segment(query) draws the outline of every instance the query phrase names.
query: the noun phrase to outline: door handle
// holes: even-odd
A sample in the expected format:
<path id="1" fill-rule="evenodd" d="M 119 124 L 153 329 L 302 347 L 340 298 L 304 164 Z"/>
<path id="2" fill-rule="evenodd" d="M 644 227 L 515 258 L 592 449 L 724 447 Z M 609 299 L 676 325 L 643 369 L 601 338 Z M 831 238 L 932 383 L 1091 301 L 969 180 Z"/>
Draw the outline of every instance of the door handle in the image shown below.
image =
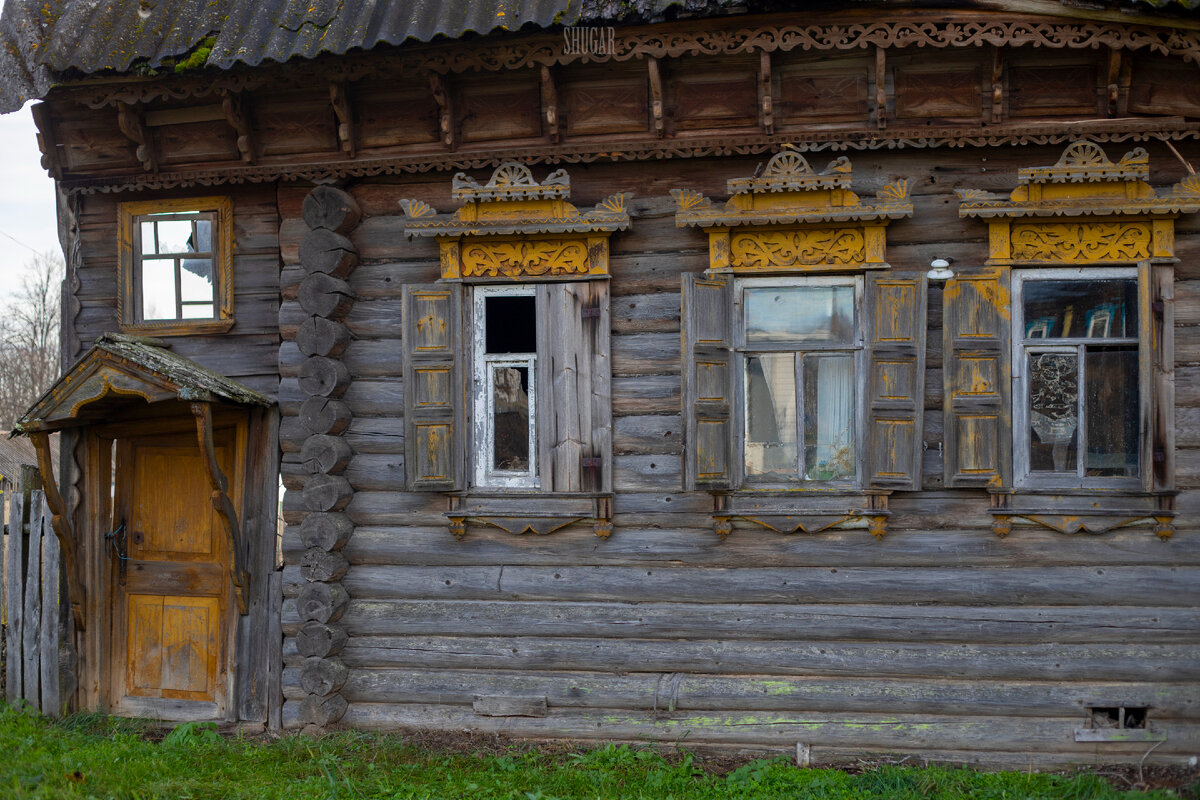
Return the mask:
<path id="1" fill-rule="evenodd" d="M 125 586 L 126 573 L 128 557 L 126 524 L 123 520 L 118 527 L 104 535 L 104 539 L 112 544 L 113 550 L 118 562 L 120 585 Z"/>

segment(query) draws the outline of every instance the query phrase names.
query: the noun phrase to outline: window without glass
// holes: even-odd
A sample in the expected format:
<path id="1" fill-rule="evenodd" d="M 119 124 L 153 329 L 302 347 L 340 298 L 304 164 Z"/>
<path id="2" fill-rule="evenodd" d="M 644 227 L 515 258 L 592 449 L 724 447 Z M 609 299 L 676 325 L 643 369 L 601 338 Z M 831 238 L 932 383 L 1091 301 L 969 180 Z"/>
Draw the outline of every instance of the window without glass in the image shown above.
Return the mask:
<path id="1" fill-rule="evenodd" d="M 474 414 L 476 439 L 482 446 L 477 449 L 475 483 L 480 486 L 535 487 L 539 485 L 536 455 L 537 451 L 536 382 L 538 354 L 537 298 L 534 286 L 476 288 L 474 302 L 475 330 L 484 334 L 476 338 L 474 370 Z"/>
<path id="2" fill-rule="evenodd" d="M 820 481 L 850 483 L 857 480 L 855 374 L 861 339 L 857 332 L 856 307 L 858 284 L 853 281 L 814 281 L 776 286 L 750 280 L 742 282 L 742 376 L 744 409 L 743 466 L 747 483 L 771 483 Z"/>
<path id="3" fill-rule="evenodd" d="M 1018 362 L 1017 423 L 1017 476 L 1057 484 L 1083 485 L 1108 479 L 1138 479 L 1142 472 L 1139 432 L 1142 399 L 1139 390 L 1139 338 L 1138 281 L 1135 269 L 1109 269 L 1086 280 L 1079 280 L 1077 271 L 1049 270 L 1019 274 L 1016 280 L 1018 298 L 1017 345 L 1014 357 Z"/>
<path id="4" fill-rule="evenodd" d="M 231 205 L 225 197 L 121 204 L 119 221 L 121 253 L 121 321 L 123 329 L 142 329 L 166 333 L 228 328 L 232 324 L 231 225 Z"/>

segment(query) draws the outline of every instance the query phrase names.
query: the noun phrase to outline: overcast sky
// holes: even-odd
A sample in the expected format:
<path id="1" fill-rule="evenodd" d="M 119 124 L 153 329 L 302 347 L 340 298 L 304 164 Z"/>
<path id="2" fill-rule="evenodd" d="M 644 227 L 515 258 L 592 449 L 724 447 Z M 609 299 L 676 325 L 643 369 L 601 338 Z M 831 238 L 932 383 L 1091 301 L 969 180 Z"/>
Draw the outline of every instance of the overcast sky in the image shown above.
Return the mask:
<path id="1" fill-rule="evenodd" d="M 29 104 L 20 111 L 0 116 L 0 163 L 4 180 L 0 186 L 0 298 L 6 296 L 19 281 L 24 267 L 35 251 L 59 251 L 53 182 L 40 165 L 40 155 Z"/>

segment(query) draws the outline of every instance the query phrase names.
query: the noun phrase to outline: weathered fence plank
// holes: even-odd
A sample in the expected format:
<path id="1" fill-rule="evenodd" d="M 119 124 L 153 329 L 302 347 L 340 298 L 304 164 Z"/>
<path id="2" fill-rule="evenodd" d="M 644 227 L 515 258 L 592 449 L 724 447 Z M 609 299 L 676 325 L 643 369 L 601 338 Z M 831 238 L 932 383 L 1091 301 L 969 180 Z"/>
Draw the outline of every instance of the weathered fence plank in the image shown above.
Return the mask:
<path id="1" fill-rule="evenodd" d="M 62 612 L 61 556 L 59 543 L 51 526 L 51 514 L 48 507 L 43 507 L 41 532 L 42 550 L 41 622 L 39 649 L 41 657 L 41 712 L 56 717 L 62 712 L 60 665 L 60 624 L 63 619 Z"/>
<path id="2" fill-rule="evenodd" d="M 41 612 L 41 534 L 44 500 L 41 492 L 32 492 L 29 499 L 29 532 L 26 542 L 27 551 L 23 629 L 22 627 L 23 695 L 26 702 L 34 708 L 40 708 L 40 664 L 39 643 Z"/>
<path id="3" fill-rule="evenodd" d="M 24 499 L 19 491 L 12 496 L 8 526 L 6 561 L 7 569 L 5 585 L 6 633 L 7 658 L 6 669 L 6 698 L 11 703 L 23 697 L 22 638 L 24 615 L 24 589 L 25 567 L 24 551 L 25 539 L 23 533 Z"/>

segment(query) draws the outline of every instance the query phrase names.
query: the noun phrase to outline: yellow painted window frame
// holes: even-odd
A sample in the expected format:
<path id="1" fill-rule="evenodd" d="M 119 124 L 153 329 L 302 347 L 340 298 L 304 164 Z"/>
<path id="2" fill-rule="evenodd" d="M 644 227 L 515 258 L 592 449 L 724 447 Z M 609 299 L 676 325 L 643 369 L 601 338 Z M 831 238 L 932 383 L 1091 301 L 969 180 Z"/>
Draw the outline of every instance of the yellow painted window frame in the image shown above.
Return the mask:
<path id="1" fill-rule="evenodd" d="M 226 332 L 234 325 L 233 240 L 233 200 L 226 196 L 178 198 L 121 203 L 118 207 L 118 319 L 121 332 L 146 333 L 163 336 Z M 140 217 L 160 213 L 181 213 L 194 211 L 216 214 L 216 229 L 213 234 L 215 278 L 214 282 L 216 315 L 213 319 L 142 321 L 138 312 L 140 301 L 137 276 L 141 265 L 141 258 L 135 247 L 135 227 Z"/>

